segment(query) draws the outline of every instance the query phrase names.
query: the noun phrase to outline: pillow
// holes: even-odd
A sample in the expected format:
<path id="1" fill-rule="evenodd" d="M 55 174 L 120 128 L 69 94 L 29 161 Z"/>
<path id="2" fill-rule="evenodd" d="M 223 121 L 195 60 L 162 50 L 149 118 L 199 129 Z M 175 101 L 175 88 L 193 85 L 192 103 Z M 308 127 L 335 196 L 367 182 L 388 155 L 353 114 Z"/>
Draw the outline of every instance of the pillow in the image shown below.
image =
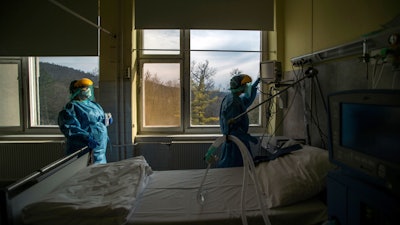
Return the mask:
<path id="1" fill-rule="evenodd" d="M 306 145 L 302 145 L 303 149 L 295 151 L 271 161 L 261 163 L 256 168 L 256 175 L 265 197 L 267 206 L 271 208 L 288 205 L 311 198 L 319 193 L 324 189 L 326 181 L 325 179 L 328 171 L 335 167 L 329 161 L 328 151 L 323 149 Z"/>

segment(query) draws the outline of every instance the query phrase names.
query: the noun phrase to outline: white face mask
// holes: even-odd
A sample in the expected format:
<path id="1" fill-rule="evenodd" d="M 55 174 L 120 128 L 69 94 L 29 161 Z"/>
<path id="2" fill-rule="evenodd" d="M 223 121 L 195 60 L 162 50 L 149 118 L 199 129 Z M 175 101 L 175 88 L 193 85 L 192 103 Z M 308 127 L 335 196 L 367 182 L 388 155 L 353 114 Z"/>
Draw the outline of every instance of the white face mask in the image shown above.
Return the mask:
<path id="1" fill-rule="evenodd" d="M 247 83 L 245 88 L 244 93 L 246 97 L 250 97 L 252 93 L 252 87 L 251 83 Z"/>
<path id="2" fill-rule="evenodd" d="M 90 99 L 92 95 L 91 89 L 89 88 L 85 89 L 87 90 L 81 90 L 81 93 L 80 93 L 82 97 Z"/>

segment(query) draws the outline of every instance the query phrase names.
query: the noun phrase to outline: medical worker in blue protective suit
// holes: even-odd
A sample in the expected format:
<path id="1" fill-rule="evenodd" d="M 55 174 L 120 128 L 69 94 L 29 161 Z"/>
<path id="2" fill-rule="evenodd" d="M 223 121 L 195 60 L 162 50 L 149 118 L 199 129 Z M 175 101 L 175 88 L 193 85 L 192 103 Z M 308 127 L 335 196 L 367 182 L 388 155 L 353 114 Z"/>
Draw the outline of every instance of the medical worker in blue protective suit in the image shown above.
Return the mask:
<path id="1" fill-rule="evenodd" d="M 255 99 L 257 92 L 257 86 L 260 80 L 259 78 L 251 85 L 252 80 L 251 77 L 245 74 L 240 74 L 231 78 L 230 83 L 230 89 L 231 93 L 226 96 L 222 101 L 220 109 L 220 124 L 221 130 L 224 135 L 233 135 L 237 137 L 245 144 L 248 149 L 250 149 L 250 142 L 258 143 L 258 139 L 248 134 L 249 124 L 249 119 L 247 113 L 233 121 L 233 118 L 245 112 Z M 221 156 L 217 166 L 220 167 L 236 167 L 243 166 L 242 156 L 239 149 L 235 143 L 228 141 L 222 145 Z"/>
<path id="2" fill-rule="evenodd" d="M 59 114 L 58 119 L 59 128 L 65 136 L 67 140 L 67 145 L 66 153 L 70 154 L 86 146 L 92 149 L 93 163 L 106 163 L 106 154 L 105 156 L 108 140 L 107 125 L 112 124 L 112 119 L 111 114 L 105 114 L 105 113 L 100 105 L 94 101 L 93 82 L 87 78 L 83 78 L 81 79 L 72 81 L 70 85 L 70 100 Z"/>

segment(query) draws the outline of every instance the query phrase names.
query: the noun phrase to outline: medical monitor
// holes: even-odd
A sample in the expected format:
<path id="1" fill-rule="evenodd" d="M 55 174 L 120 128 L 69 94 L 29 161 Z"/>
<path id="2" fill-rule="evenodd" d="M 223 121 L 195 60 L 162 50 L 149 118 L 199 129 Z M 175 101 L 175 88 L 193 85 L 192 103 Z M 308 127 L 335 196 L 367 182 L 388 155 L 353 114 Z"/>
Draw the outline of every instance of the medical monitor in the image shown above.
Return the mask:
<path id="1" fill-rule="evenodd" d="M 400 90 L 353 90 L 334 93 L 328 96 L 329 108 L 329 145 L 330 161 L 350 171 L 354 171 L 354 174 L 360 174 L 380 182 L 389 188 L 399 188 L 400 180 Z"/>
<path id="2" fill-rule="evenodd" d="M 280 82 L 280 81 L 282 77 L 282 72 L 281 63 L 278 61 L 274 60 L 270 60 L 268 61 L 264 61 L 260 62 L 260 76 L 263 82 L 266 83 Z"/>

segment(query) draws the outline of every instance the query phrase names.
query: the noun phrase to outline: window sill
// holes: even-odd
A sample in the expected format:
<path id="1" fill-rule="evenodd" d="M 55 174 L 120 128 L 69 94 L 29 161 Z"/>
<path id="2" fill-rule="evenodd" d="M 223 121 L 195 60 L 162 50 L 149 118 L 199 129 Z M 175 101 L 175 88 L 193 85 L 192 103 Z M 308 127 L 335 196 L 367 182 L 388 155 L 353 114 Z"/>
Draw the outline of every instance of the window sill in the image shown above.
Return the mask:
<path id="1" fill-rule="evenodd" d="M 192 141 L 190 142 L 196 141 L 200 142 L 205 141 L 210 141 L 212 142 L 217 138 L 221 136 L 221 134 L 178 134 L 174 135 L 156 134 L 140 134 L 142 135 L 137 135 L 135 138 L 135 142 L 154 142 L 161 141 L 165 142 L 166 141 L 170 142 L 179 141 Z"/>
<path id="2" fill-rule="evenodd" d="M 222 134 L 178 134 L 174 135 L 152 134 L 140 134 L 142 135 L 137 135 L 135 138 L 135 142 L 172 142 L 208 142 L 213 143 L 217 138 L 222 136 Z M 253 136 L 257 137 L 261 137 L 263 135 L 261 134 L 250 134 Z"/>
<path id="3" fill-rule="evenodd" d="M 65 139 L 63 135 L 48 135 L 50 134 L 42 135 L 28 135 L 25 134 L 21 135 L 0 135 L 0 143 L 43 143 L 56 142 L 63 143 Z"/>

